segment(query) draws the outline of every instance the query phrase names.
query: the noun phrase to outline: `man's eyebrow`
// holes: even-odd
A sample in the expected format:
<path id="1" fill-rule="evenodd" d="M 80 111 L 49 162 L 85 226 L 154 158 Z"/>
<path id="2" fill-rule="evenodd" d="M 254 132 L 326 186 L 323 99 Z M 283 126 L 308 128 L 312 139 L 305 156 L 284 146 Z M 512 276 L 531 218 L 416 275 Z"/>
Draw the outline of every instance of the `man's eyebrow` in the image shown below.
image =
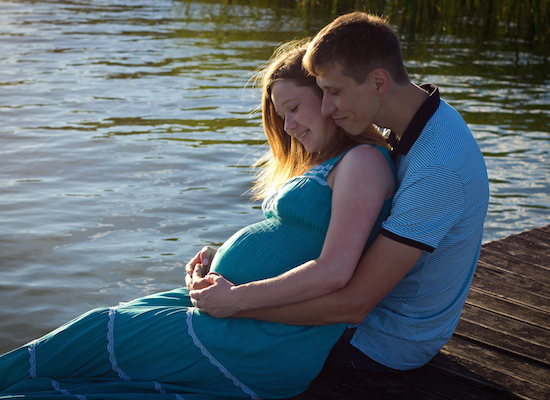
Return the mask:
<path id="1" fill-rule="evenodd" d="M 316 84 L 323 90 L 333 89 L 335 87 L 334 84 L 335 83 L 330 82 L 322 84 L 321 83 L 319 80 L 319 78 L 316 79 Z"/>
<path id="2" fill-rule="evenodd" d="M 328 84 L 326 85 L 318 85 L 323 92 L 326 91 L 336 90 L 339 88 L 335 85 Z"/>

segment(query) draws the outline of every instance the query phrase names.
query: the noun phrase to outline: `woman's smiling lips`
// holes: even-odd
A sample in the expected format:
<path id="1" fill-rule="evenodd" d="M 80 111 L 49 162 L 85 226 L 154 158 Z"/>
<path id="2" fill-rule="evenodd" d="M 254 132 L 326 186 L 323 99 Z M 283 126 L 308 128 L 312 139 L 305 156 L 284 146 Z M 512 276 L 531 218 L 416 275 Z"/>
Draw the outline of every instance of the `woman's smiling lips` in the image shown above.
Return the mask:
<path id="1" fill-rule="evenodd" d="M 302 140 L 310 130 L 308 129 L 306 130 L 299 135 L 296 136 L 296 139 L 300 141 L 302 141 Z"/>

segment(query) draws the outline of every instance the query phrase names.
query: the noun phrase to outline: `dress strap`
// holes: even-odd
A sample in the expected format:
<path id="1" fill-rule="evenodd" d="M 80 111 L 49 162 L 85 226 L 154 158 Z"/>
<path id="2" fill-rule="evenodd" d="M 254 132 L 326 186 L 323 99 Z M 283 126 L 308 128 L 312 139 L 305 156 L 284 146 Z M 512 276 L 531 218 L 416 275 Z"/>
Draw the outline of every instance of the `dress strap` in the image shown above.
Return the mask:
<path id="1" fill-rule="evenodd" d="M 315 179 L 322 185 L 327 186 L 328 184 L 326 180 L 329 173 L 332 169 L 349 151 L 357 146 L 355 146 L 328 160 L 319 165 L 313 167 L 302 175 L 303 176 Z M 360 144 L 359 146 L 366 146 L 373 147 L 367 144 Z"/>

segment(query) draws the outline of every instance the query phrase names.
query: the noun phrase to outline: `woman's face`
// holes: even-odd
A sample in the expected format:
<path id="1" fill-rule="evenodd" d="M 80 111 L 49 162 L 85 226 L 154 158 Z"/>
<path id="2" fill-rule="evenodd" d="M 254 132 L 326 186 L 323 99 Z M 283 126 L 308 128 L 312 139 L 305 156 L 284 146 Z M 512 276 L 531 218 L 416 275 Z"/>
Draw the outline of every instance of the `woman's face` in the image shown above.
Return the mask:
<path id="1" fill-rule="evenodd" d="M 321 113 L 322 98 L 318 94 L 312 86 L 300 86 L 290 80 L 282 80 L 273 83 L 272 90 L 271 99 L 274 105 L 276 113 L 283 119 L 286 133 L 300 141 L 307 152 L 312 153 L 322 151 L 328 149 L 337 134 L 339 129 L 331 117 L 323 117 Z"/>

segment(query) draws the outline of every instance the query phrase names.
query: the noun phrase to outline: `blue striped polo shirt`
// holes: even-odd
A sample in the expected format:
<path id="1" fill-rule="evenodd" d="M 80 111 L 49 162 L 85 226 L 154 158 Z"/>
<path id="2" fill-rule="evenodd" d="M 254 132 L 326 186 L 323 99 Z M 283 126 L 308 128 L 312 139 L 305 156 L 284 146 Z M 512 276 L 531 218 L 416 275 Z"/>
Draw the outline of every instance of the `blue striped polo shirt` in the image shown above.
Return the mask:
<path id="1" fill-rule="evenodd" d="M 375 361 L 392 368 L 402 370 L 414 369 L 427 363 L 451 337 L 457 325 L 478 261 L 482 240 L 483 223 L 487 212 L 489 192 L 486 168 L 480 149 L 465 122 L 457 111 L 439 98 L 439 90 L 433 85 L 422 86 L 430 95 L 412 120 L 395 150 L 398 186 L 389 216 L 382 226 L 381 234 L 394 240 L 424 250 L 416 264 L 385 298 L 375 307 L 359 326 L 350 343 Z"/>

